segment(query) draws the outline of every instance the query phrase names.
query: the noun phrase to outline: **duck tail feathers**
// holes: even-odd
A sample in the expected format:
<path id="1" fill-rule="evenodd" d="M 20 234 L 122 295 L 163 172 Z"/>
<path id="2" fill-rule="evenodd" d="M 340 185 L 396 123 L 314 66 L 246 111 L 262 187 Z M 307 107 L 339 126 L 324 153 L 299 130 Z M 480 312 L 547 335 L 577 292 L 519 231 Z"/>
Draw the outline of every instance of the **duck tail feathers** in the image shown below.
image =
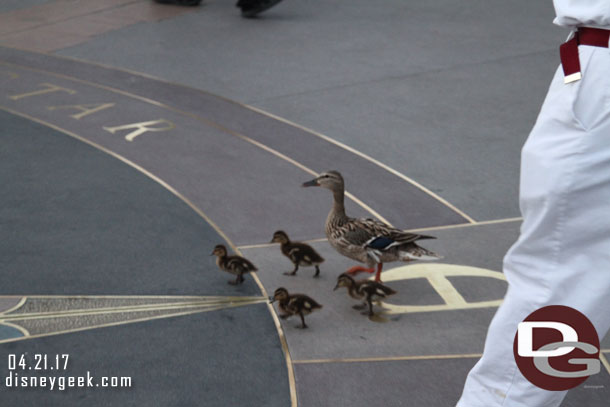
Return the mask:
<path id="1" fill-rule="evenodd" d="M 416 260 L 425 261 L 430 261 L 439 260 L 444 257 L 432 251 L 419 247 L 414 250 L 406 251 L 400 251 L 401 260 L 406 261 L 412 261 Z"/>

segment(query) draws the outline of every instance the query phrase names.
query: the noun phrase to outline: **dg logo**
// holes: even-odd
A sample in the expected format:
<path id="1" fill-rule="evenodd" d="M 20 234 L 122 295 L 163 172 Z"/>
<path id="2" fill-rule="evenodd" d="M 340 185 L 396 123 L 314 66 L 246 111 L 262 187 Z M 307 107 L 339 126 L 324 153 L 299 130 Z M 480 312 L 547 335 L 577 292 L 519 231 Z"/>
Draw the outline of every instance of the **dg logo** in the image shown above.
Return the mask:
<path id="1" fill-rule="evenodd" d="M 502 298 L 484 301 L 468 302 L 450 281 L 449 277 L 475 277 L 483 279 L 494 279 L 506 282 L 503 273 L 481 268 L 439 263 L 408 265 L 391 269 L 383 273 L 383 281 L 388 282 L 413 279 L 426 279 L 430 285 L 439 295 L 445 304 L 425 305 L 412 305 L 383 302 L 384 314 L 398 314 L 441 311 L 497 307 L 502 303 Z"/>
<path id="2" fill-rule="evenodd" d="M 600 372 L 600 342 L 595 328 L 588 318 L 577 310 L 567 306 L 551 305 L 539 309 L 531 313 L 523 322 L 519 323 L 513 346 L 513 351 L 517 365 L 522 374 L 533 384 L 546 390 L 555 391 L 568 390 L 581 384 L 590 376 Z"/>

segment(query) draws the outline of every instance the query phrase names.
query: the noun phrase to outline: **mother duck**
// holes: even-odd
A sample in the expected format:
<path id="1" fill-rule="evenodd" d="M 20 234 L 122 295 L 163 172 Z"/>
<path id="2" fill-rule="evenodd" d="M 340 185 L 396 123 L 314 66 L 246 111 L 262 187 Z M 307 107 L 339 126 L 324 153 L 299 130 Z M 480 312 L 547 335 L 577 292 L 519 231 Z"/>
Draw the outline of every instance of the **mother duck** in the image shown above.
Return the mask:
<path id="1" fill-rule="evenodd" d="M 433 260 L 442 258 L 435 253 L 417 245 L 416 241 L 426 239 L 433 239 L 435 237 L 405 232 L 373 219 L 347 217 L 345 212 L 344 201 L 345 186 L 342 175 L 336 171 L 329 171 L 321 174 L 316 178 L 303 184 L 303 188 L 316 186 L 328 189 L 333 193 L 334 202 L 325 224 L 325 233 L 331 246 L 344 256 L 365 264 L 369 267 L 356 266 L 349 269 L 346 273 L 353 274 L 363 271 L 363 272 L 374 273 L 377 264 L 376 281 L 380 281 L 383 263 L 396 261 Z"/>

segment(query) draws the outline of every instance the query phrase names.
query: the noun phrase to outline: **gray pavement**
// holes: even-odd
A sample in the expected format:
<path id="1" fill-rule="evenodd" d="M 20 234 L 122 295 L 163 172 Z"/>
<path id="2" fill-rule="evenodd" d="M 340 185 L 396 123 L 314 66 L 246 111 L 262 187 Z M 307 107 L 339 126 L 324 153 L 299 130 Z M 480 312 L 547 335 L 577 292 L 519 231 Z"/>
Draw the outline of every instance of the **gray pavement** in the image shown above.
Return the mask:
<path id="1" fill-rule="evenodd" d="M 83 45 L 64 49 L 57 53 L 143 72 L 201 89 L 261 108 L 330 136 L 372 156 L 429 187 L 479 221 L 520 215 L 516 202 L 519 154 L 521 146 L 532 126 L 553 73 L 558 65 L 558 45 L 568 34 L 553 24 L 552 2 L 517 1 L 508 3 L 500 0 L 464 3 L 441 0 L 422 2 L 356 0 L 342 3 L 315 1 L 285 1 L 256 21 L 241 21 L 235 14 L 230 1 L 208 1 L 196 12 L 154 25 L 135 25 L 97 38 Z"/>
<path id="2" fill-rule="evenodd" d="M 230 305 L 206 296 L 212 295 L 235 300 L 249 296 L 260 298 L 260 291 L 250 276 L 240 287 L 228 286 L 230 275 L 220 272 L 209 253 L 223 238 L 183 202 L 154 181 L 109 155 L 58 131 L 0 111 L 2 127 L 0 151 L 0 177 L 3 181 L 0 216 L 4 237 L 0 243 L 0 266 L 3 276 L 0 295 L 10 295 L 0 300 L 0 320 L 8 321 L 8 325 L 0 324 L 0 356 L 3 381 L 0 399 L 2 405 L 89 406 L 129 405 L 188 406 L 200 405 L 211 406 L 238 405 L 250 399 L 254 405 L 288 405 L 290 398 L 285 362 L 274 324 L 266 306 L 259 301 L 226 310 Z M 79 388 L 63 391 L 14 387 L 5 388 L 9 355 L 24 355 L 31 362 L 26 369 L 12 372 L 22 376 L 86 376 L 89 371 L 99 386 L 102 376 L 131 377 L 132 386 L 120 389 Z M 68 370 L 32 370 L 35 354 L 46 355 L 53 361 L 56 355 L 69 354 Z M 10 339 L 23 339 L 23 328 L 32 339 L 14 342 Z M 250 371 L 258 371 L 258 375 L 243 375 Z"/>
<path id="3" fill-rule="evenodd" d="M 10 354 L 71 354 L 70 373 L 133 376 L 133 389 L 50 391 L 1 388 L 0 404 L 56 405 L 245 406 L 453 406 L 458 399 L 467 373 L 482 352 L 486 329 L 507 287 L 501 271 L 503 255 L 518 235 L 520 222 L 517 200 L 519 154 L 558 62 L 558 45 L 568 34 L 552 25 L 552 2 L 477 1 L 466 4 L 447 1 L 285 1 L 254 20 L 241 19 L 232 1 L 208 0 L 199 7 L 178 10 L 146 0 L 102 0 L 94 5 L 81 3 L 62 19 L 68 0 L 5 2 L 0 7 L 11 41 L 0 40 L 0 179 L 5 180 L 0 209 L 0 224 L 10 238 L 0 241 L 0 265 L 4 278 L 0 293 L 0 361 Z M 323 238 L 323 223 L 332 201 L 327 191 L 298 187 L 316 173 L 330 169 L 343 171 L 351 198 L 346 202 L 349 215 L 383 218 L 395 226 L 437 236 L 424 245 L 444 255 L 442 261 L 425 264 L 386 264 L 384 280 L 399 292 L 376 308 L 380 314 L 370 319 L 354 310 L 344 289 L 332 292 L 337 276 L 354 264 L 333 251 Z M 276 229 L 285 229 L 293 239 L 309 241 L 326 259 L 319 279 L 312 278 L 313 270 L 301 268 L 296 278 L 283 275 L 292 265 L 269 240 Z M 297 329 L 297 319 L 279 320 L 263 296 L 280 286 L 310 295 L 325 306 L 307 317 L 308 330 Z M 230 276 L 219 271 L 208 252 L 221 241 L 253 261 L 260 271 L 237 288 L 226 284 Z M 610 365 L 569 394 L 562 406 L 607 405 Z M 48 28 L 49 38 L 40 41 L 27 33 L 40 34 Z M 610 336 L 604 337 L 602 348 L 610 358 Z M 136 10 L 145 12 L 146 18 L 129 15 Z"/>

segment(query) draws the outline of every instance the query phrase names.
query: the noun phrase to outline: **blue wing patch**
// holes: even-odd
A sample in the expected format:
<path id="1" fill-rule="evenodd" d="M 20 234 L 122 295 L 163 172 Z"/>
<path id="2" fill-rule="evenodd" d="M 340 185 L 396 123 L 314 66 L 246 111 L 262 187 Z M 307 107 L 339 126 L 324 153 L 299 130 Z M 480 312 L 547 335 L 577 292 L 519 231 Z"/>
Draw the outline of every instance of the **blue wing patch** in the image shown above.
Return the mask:
<path id="1" fill-rule="evenodd" d="M 374 249 L 378 250 L 382 250 L 386 248 L 390 245 L 395 242 L 395 241 L 389 238 L 380 236 L 367 243 L 367 246 Z"/>

